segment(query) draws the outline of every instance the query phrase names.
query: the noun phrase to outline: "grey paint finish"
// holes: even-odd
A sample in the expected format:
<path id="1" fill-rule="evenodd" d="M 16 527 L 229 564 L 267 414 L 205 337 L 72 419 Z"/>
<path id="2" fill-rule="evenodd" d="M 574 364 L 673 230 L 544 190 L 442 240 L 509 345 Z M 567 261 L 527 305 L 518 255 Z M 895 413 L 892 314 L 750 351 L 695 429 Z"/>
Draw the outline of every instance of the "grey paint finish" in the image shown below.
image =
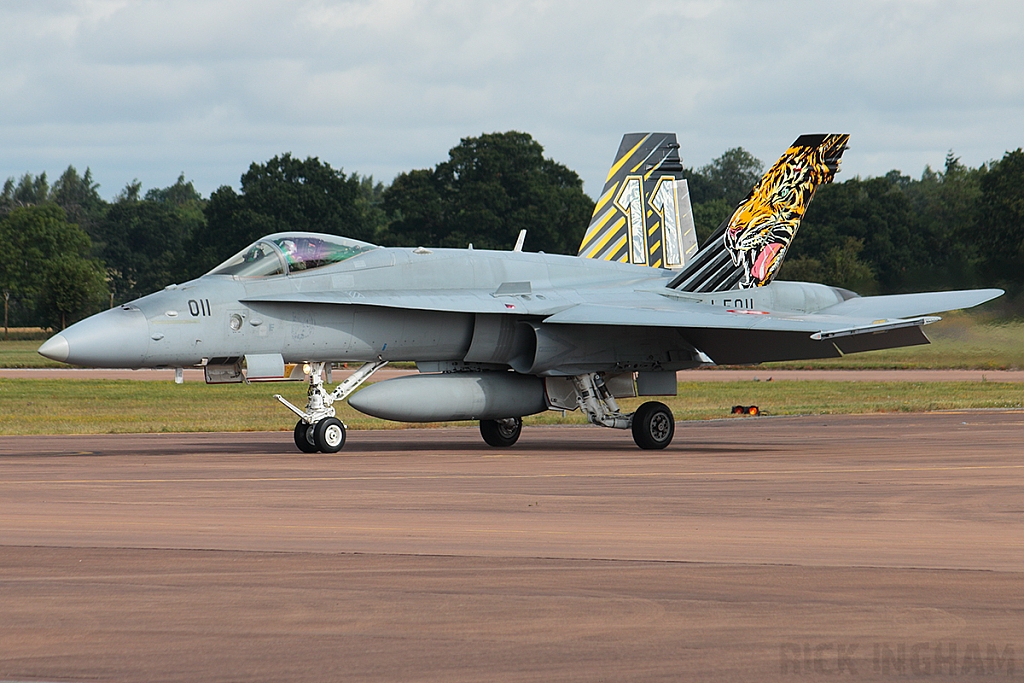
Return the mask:
<path id="1" fill-rule="evenodd" d="M 483 372 L 481 373 L 425 374 L 382 381 L 364 388 L 349 399 L 350 406 L 364 413 L 382 419 L 410 422 L 431 422 L 435 421 L 497 419 L 535 414 L 547 410 L 543 380 L 510 372 Z"/>
<path id="2" fill-rule="evenodd" d="M 880 318 L 913 315 L 973 305 L 998 295 L 997 290 L 860 298 L 838 289 L 811 283 L 774 282 L 763 288 L 695 295 L 666 288 L 671 272 L 626 264 L 539 253 L 439 249 L 423 254 L 411 249 L 375 248 L 345 261 L 307 271 L 261 278 L 209 275 L 156 293 L 74 325 L 43 350 L 76 365 L 107 367 L 189 366 L 252 354 L 280 354 L 285 362 L 389 360 L 491 364 L 538 376 L 564 376 L 589 372 L 666 371 L 698 365 L 701 351 L 717 362 L 753 363 L 784 358 L 832 357 L 839 353 L 835 343 L 809 339 L 812 333 L 865 328 Z M 873 333 L 871 341 L 846 339 L 839 349 L 879 348 L 920 342 L 919 332 Z"/>

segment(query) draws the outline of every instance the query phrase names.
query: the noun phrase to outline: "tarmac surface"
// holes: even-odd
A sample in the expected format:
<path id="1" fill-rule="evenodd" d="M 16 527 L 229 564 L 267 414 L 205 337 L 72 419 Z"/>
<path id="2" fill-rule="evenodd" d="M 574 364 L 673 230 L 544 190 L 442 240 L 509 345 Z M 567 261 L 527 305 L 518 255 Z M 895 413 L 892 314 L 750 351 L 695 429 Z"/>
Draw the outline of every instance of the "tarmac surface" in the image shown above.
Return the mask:
<path id="1" fill-rule="evenodd" d="M 567 426 L 528 428 L 517 446 L 502 451 L 485 447 L 474 428 L 353 432 L 340 455 L 301 455 L 283 433 L 132 435 L 0 438 L 0 680 L 101 681 L 363 681 L 994 680 L 1024 680 L 1024 411 L 965 411 L 928 414 L 745 418 L 678 424 L 674 445 L 664 451 L 639 451 L 626 432 Z"/>

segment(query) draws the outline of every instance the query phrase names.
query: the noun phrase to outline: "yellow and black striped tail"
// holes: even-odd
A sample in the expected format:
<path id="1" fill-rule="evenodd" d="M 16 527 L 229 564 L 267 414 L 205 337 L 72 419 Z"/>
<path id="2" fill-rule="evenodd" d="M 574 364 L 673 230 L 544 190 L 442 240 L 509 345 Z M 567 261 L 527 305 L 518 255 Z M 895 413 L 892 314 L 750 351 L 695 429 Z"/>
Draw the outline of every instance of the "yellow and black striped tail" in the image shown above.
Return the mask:
<path id="1" fill-rule="evenodd" d="M 578 254 L 582 257 L 674 269 L 684 267 L 698 251 L 687 183 L 681 177 L 683 169 L 678 151 L 679 147 L 674 133 L 634 133 L 624 135 Z"/>

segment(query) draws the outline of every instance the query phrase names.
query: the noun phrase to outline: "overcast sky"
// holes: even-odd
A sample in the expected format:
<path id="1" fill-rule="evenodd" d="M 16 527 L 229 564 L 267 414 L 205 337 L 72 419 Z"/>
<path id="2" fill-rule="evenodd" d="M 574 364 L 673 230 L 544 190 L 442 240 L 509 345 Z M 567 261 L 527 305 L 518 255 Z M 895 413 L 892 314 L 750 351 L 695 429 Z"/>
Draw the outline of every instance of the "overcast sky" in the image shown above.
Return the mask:
<path id="1" fill-rule="evenodd" d="M 926 164 L 940 168 L 949 148 L 972 167 L 1024 145 L 1024 4 L 1017 0 L 956 2 L 943 0 L 825 2 L 821 0 L 625 2 L 410 0 L 288 2 L 276 0 L 58 1 L 0 0 L 0 179 L 47 170 L 52 182 L 68 164 L 91 169 L 108 199 L 136 176 L 147 188 L 172 184 L 182 170 L 204 195 L 223 184 L 235 185 L 249 164 L 288 151 L 389 182 L 399 171 L 434 166 L 463 137 L 513 129 L 527 131 L 544 146 L 547 155 L 579 172 L 591 197 L 597 195 L 623 132 L 648 130 L 677 131 L 686 166 L 700 166 L 730 147 L 742 146 L 770 164 L 800 132 L 847 132 L 853 134 L 840 178 L 883 174 L 894 167 L 918 177 Z"/>

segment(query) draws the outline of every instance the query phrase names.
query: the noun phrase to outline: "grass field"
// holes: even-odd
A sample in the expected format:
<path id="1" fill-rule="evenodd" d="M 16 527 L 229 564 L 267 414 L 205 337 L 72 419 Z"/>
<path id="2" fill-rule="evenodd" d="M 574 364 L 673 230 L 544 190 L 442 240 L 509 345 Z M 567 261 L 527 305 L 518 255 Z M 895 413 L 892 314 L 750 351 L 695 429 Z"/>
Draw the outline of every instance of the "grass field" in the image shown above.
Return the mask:
<path id="1" fill-rule="evenodd" d="M 292 430 L 296 418 L 271 397 L 278 391 L 295 404 L 304 405 L 303 384 L 207 386 L 203 384 L 121 380 L 0 380 L 0 434 L 61 434 Z M 940 410 L 968 408 L 1021 408 L 1024 403 L 1024 384 L 984 382 L 951 383 L 774 381 L 770 382 L 680 382 L 678 396 L 665 399 L 680 420 L 728 417 L 732 405 L 756 405 L 769 414 L 822 414 Z M 343 403 L 338 415 L 353 429 L 410 427 L 363 416 Z M 528 418 L 526 424 L 585 423 L 579 411 L 564 416 L 551 412 Z M 632 410 L 641 399 L 622 401 L 624 409 Z"/>
<path id="2" fill-rule="evenodd" d="M 69 367 L 66 365 L 40 356 L 37 351 L 42 342 L 37 340 L 13 340 L 7 341 L 0 341 L 0 367 L 7 368 L 26 368 Z"/>

